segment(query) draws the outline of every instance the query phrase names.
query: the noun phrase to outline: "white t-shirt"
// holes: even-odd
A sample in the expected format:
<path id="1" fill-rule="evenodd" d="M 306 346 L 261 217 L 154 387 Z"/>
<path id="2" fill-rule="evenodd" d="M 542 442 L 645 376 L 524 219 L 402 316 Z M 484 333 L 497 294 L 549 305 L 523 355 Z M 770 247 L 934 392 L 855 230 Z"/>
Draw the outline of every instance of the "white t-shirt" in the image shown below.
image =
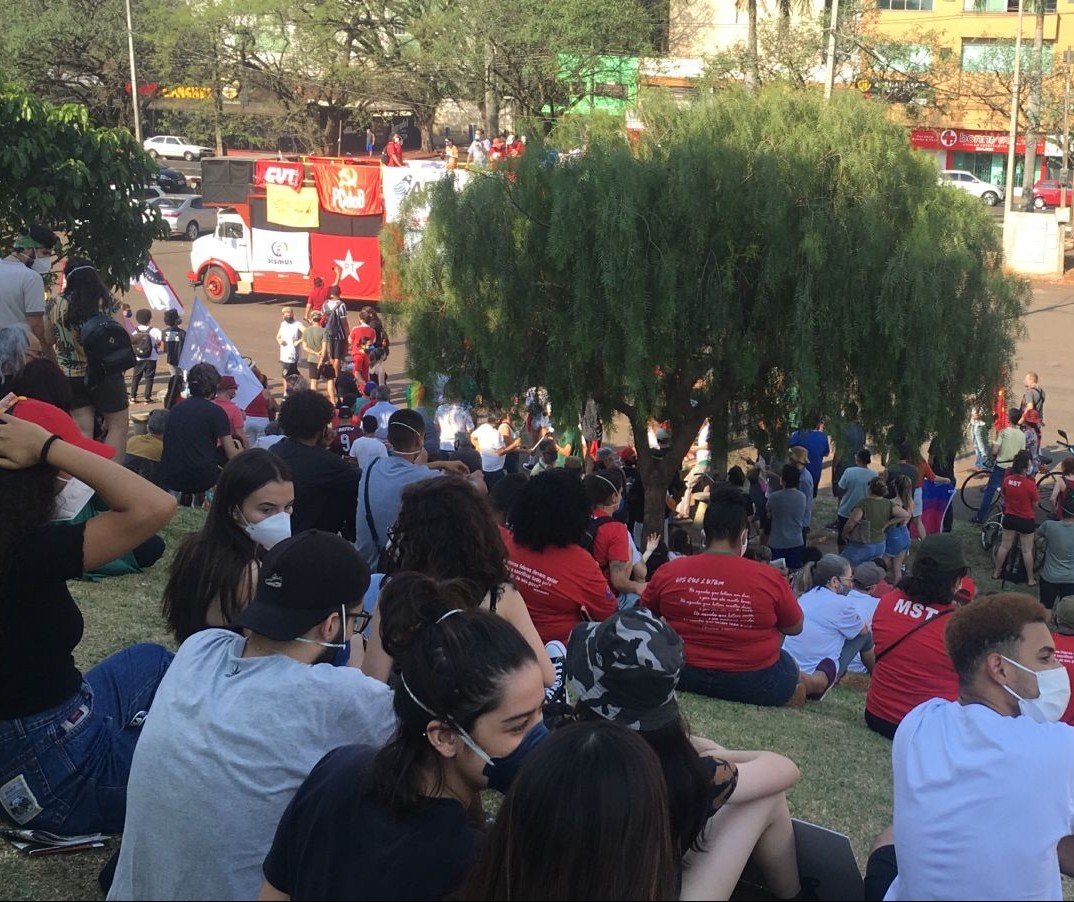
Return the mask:
<path id="1" fill-rule="evenodd" d="M 384 442 L 374 437 L 363 435 L 351 442 L 349 454 L 358 461 L 359 467 L 364 473 L 371 461 L 378 458 L 384 458 L 388 456 L 387 448 Z"/>
<path id="2" fill-rule="evenodd" d="M 242 658 L 246 639 L 229 631 L 211 628 L 196 634 L 182 644 L 158 689 L 134 753 L 128 785 L 123 845 L 108 899 L 255 899 L 263 882 L 261 867 L 283 810 L 311 769 L 329 751 L 348 742 L 383 746 L 395 727 L 391 689 L 354 668 L 304 664 L 281 654 Z"/>
<path id="3" fill-rule="evenodd" d="M 1040 724 L 1024 716 L 1003 716 L 986 706 L 933 699 L 918 705 L 905 717 L 895 735 L 892 753 L 894 785 L 894 833 L 900 871 L 884 898 L 888 900 L 992 899 L 1061 900 L 1063 893 L 1056 849 L 1059 839 L 1074 832 L 1074 729 L 1064 724 Z"/>
<path id="4" fill-rule="evenodd" d="M 440 430 L 440 450 L 445 451 L 452 451 L 455 447 L 455 438 L 458 432 L 470 433 L 474 428 L 474 423 L 469 408 L 464 404 L 446 402 L 437 407 L 434 416 Z"/>
<path id="5" fill-rule="evenodd" d="M 293 363 L 298 361 L 298 352 L 297 343 L 302 333 L 301 325 L 296 321 L 289 323 L 282 321 L 277 334 L 277 340 L 285 342 L 280 345 L 280 361 L 284 363 Z"/>
<path id="6" fill-rule="evenodd" d="M 480 453 L 482 462 L 482 471 L 487 472 L 497 472 L 503 469 L 505 464 L 505 457 L 496 452 L 505 446 L 504 439 L 497 427 L 488 423 L 480 425 L 472 434 L 477 443 L 477 449 Z"/>
<path id="7" fill-rule="evenodd" d="M 0 327 L 25 323 L 27 314 L 43 314 L 45 310 L 45 294 L 42 276 L 17 260 L 3 259 L 0 262 Z"/>
<path id="8" fill-rule="evenodd" d="M 825 586 L 818 586 L 805 593 L 798 599 L 805 617 L 802 633 L 785 638 L 783 648 L 794 657 L 804 673 L 813 673 L 822 659 L 829 658 L 838 663 L 844 642 L 860 634 L 864 625 L 864 621 L 846 597 L 834 592 Z"/>
<path id="9" fill-rule="evenodd" d="M 374 404 L 366 410 L 364 416 L 372 416 L 377 419 L 378 425 L 375 435 L 377 439 L 386 440 L 388 437 L 388 428 L 390 417 L 400 408 L 388 401 L 381 400 Z"/>
<path id="10" fill-rule="evenodd" d="M 857 589 L 851 589 L 846 597 L 867 626 L 871 627 L 873 616 L 880 600 Z M 860 654 L 857 654 L 848 667 L 849 672 L 864 674 L 868 672 L 861 660 Z"/>

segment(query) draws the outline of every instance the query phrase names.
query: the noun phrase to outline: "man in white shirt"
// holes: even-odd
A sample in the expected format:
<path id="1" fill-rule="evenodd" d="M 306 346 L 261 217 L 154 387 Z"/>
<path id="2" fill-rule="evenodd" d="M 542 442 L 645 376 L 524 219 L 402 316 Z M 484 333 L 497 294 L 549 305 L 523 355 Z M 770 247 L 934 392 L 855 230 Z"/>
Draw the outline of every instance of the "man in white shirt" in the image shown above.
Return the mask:
<path id="1" fill-rule="evenodd" d="M 894 785 L 894 844 L 875 848 L 868 861 L 866 898 L 879 898 L 884 883 L 895 875 L 882 898 L 892 900 L 971 899 L 1063 899 L 1061 873 L 1074 875 L 1074 730 L 1059 721 L 1071 697 L 1067 669 L 1056 659 L 1048 612 L 1035 598 L 1015 592 L 982 597 L 954 611 L 945 629 L 947 652 L 959 679 L 959 700 L 932 699 L 917 706 L 904 718 L 895 735 L 892 754 Z"/>
<path id="2" fill-rule="evenodd" d="M 439 428 L 440 438 L 439 444 L 441 459 L 450 460 L 455 449 L 455 441 L 459 433 L 469 434 L 474 430 L 475 426 L 469 406 L 454 397 L 449 385 L 446 391 L 444 400 L 435 410 L 434 417 Z"/>
<path id="3" fill-rule="evenodd" d="M 487 487 L 490 491 L 504 474 L 505 455 L 517 449 L 521 443 L 521 439 L 516 439 L 508 445 L 499 427 L 502 417 L 498 412 L 490 412 L 487 421 L 477 428 L 470 436 L 471 444 L 481 454 L 482 470 Z"/>
<path id="4" fill-rule="evenodd" d="M 276 336 L 276 340 L 280 348 L 280 358 L 283 378 L 299 374 L 298 363 L 299 344 L 303 331 L 299 323 L 295 320 L 292 307 L 282 307 L 282 320 Z"/>
<path id="5" fill-rule="evenodd" d="M 41 225 L 33 224 L 15 239 L 12 253 L 0 261 L 0 327 L 26 322 L 44 349 L 48 347 L 44 326 L 45 294 L 43 275 L 51 270 L 53 259 L 53 249 L 59 240 L 52 232 Z"/>
<path id="6" fill-rule="evenodd" d="M 489 144 L 482 129 L 475 130 L 475 136 L 468 148 L 467 153 L 468 162 L 480 166 L 485 164 L 488 158 Z"/>
<path id="7" fill-rule="evenodd" d="M 123 844 L 108 899 L 203 899 L 236 900 L 256 898 L 262 881 L 261 866 L 282 813 L 308 772 L 330 750 L 351 743 L 382 747 L 396 727 L 390 688 L 352 666 L 332 666 L 348 641 L 368 623 L 362 597 L 370 581 L 369 569 L 349 542 L 334 534 L 309 529 L 277 544 L 264 556 L 254 599 L 233 622 L 246 636 L 219 629 L 202 630 L 184 642 L 159 686 L 135 751 L 128 785 Z"/>
<path id="8" fill-rule="evenodd" d="M 383 441 L 388 439 L 388 424 L 393 414 L 400 408 L 390 402 L 391 394 L 390 388 L 386 385 L 378 385 L 373 390 L 374 404 L 366 409 L 363 415 L 363 421 L 365 416 L 372 416 L 377 420 L 376 438 Z"/>
<path id="9" fill-rule="evenodd" d="M 375 437 L 378 426 L 376 417 L 367 414 L 362 417 L 361 424 L 362 435 L 352 442 L 349 451 L 349 455 L 357 460 L 359 468 L 364 474 L 372 460 L 379 458 L 386 458 L 388 454 L 387 448 L 384 442 Z"/>

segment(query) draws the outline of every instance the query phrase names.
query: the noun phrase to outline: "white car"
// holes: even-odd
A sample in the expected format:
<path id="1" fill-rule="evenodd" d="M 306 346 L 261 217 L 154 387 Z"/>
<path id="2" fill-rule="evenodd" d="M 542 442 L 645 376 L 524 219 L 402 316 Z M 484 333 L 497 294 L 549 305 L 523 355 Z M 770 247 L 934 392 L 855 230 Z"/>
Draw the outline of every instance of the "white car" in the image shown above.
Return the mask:
<path id="1" fill-rule="evenodd" d="M 994 206 L 1004 199 L 1004 190 L 988 182 L 982 181 L 970 172 L 962 170 L 942 170 L 939 179 L 940 185 L 947 185 L 958 188 L 979 198 L 988 206 Z"/>
<path id="2" fill-rule="evenodd" d="M 186 139 L 175 136 L 155 136 L 145 140 L 143 144 L 145 151 L 152 157 L 183 159 L 188 161 L 199 160 L 206 156 L 213 156 L 214 149 L 190 143 Z"/>

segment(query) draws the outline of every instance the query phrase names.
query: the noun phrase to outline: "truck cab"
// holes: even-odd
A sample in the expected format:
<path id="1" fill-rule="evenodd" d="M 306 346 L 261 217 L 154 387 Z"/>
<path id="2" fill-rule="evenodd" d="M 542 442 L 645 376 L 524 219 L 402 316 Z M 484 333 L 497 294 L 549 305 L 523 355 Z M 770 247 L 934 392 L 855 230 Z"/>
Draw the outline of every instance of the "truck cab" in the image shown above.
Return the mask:
<path id="1" fill-rule="evenodd" d="M 233 209 L 224 208 L 220 211 L 215 231 L 194 241 L 191 247 L 191 269 L 188 276 L 192 284 L 201 285 L 207 298 L 213 303 L 228 304 L 236 294 L 249 294 L 253 289 L 253 277 L 251 263 L 251 231 L 241 215 Z"/>

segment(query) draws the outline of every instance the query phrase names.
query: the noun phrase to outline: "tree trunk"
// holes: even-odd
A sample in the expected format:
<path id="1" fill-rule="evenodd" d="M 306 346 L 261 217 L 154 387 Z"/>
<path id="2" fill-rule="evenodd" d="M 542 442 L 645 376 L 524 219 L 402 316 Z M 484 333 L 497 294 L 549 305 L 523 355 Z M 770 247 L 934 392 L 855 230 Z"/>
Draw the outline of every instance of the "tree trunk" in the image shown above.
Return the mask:
<path id="1" fill-rule="evenodd" d="M 717 480 L 721 481 L 725 479 L 728 471 L 728 459 L 730 444 L 730 417 L 727 403 L 722 403 L 710 417 L 708 445 L 709 443 L 709 472 Z"/>
<path id="2" fill-rule="evenodd" d="M 1036 180 L 1036 147 L 1039 133 L 1042 102 L 1042 53 L 1045 15 L 1044 0 L 1036 0 L 1037 9 L 1032 61 L 1030 69 L 1030 87 L 1027 111 L 1027 123 L 1025 141 L 1026 146 L 1023 178 L 1022 207 L 1026 210 L 1032 209 L 1032 190 Z"/>
<path id="3" fill-rule="evenodd" d="M 486 136 L 491 139 L 499 134 L 499 110 L 500 102 L 498 81 L 496 77 L 494 63 L 494 49 L 491 42 L 487 41 L 485 47 L 485 100 L 484 107 Z"/>
<path id="4" fill-rule="evenodd" d="M 433 152 L 435 148 L 435 143 L 433 135 L 433 127 L 435 115 L 435 107 L 430 107 L 414 105 L 414 119 L 422 140 L 422 151 L 427 152 Z"/>
<path id="5" fill-rule="evenodd" d="M 746 86 L 751 90 L 756 90 L 759 84 L 758 61 L 758 36 L 757 32 L 758 18 L 758 11 L 757 0 L 748 0 L 747 4 L 748 24 L 747 51 L 747 63 L 745 77 Z"/>

